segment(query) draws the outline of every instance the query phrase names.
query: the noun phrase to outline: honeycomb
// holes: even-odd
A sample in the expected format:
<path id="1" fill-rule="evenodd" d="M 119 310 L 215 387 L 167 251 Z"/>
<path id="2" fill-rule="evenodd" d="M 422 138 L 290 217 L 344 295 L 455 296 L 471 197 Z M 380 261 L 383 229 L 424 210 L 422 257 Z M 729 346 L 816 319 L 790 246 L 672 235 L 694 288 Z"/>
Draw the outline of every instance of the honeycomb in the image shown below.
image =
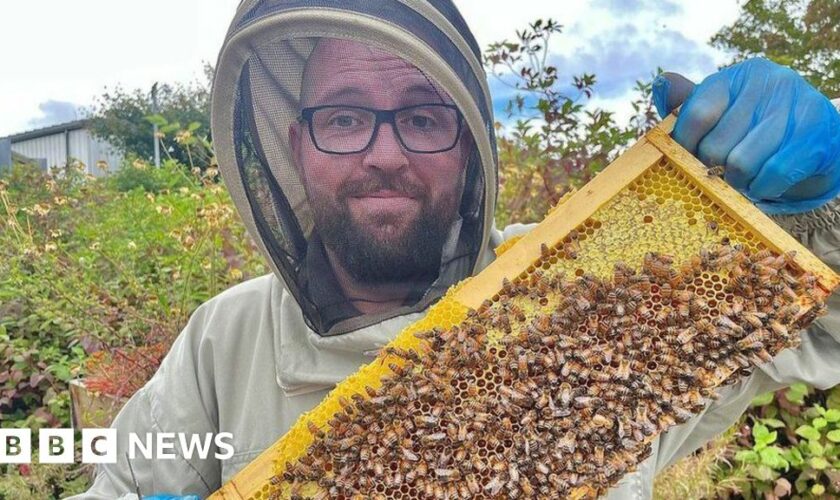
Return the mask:
<path id="1" fill-rule="evenodd" d="M 696 167 L 664 153 L 600 205 L 581 208 L 573 196 L 554 212 L 582 213 L 582 222 L 550 242 L 537 242 L 527 236 L 498 252 L 503 258 L 526 245 L 534 258 L 514 272 L 510 261 L 501 263 L 507 277 L 488 296 L 476 297 L 474 278 L 455 287 L 419 322 L 404 330 L 374 361 L 343 382 L 313 411 L 301 416 L 289 432 L 266 453 L 273 466 L 259 477 L 243 498 L 397 498 L 592 497 L 603 493 L 649 454 L 652 437 L 698 412 L 715 397 L 715 388 L 738 379 L 786 347 L 798 345 L 796 331 L 808 325 L 823 309 L 823 300 L 837 284 L 836 277 L 814 269 L 805 249 L 772 239 L 743 216 L 744 204 L 735 208 L 716 200 Z"/>

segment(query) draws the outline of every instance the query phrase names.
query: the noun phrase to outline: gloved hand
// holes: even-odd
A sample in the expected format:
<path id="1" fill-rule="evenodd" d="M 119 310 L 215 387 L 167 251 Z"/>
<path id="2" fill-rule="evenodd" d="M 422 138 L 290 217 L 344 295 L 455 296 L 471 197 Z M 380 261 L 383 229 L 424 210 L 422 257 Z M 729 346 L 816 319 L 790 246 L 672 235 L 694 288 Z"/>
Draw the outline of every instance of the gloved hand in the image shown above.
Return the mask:
<path id="1" fill-rule="evenodd" d="M 833 199 L 840 191 L 840 115 L 828 99 L 792 70 L 764 59 L 756 58 L 736 64 L 708 77 L 692 90 L 690 82 L 675 74 L 662 74 L 653 81 L 653 99 L 660 116 L 664 117 L 686 97 L 672 134 L 675 140 L 709 166 L 725 165 L 725 180 L 753 201 L 765 212 L 771 214 L 799 213 L 814 209 Z"/>

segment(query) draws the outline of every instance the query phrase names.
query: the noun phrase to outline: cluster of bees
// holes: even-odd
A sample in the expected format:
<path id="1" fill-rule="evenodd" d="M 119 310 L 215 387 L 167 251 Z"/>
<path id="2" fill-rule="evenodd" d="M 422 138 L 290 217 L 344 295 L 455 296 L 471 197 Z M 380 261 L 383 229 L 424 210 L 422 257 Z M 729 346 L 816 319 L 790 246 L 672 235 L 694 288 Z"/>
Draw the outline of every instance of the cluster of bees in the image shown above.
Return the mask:
<path id="1" fill-rule="evenodd" d="M 464 322 L 447 330 L 437 329 L 416 334 L 423 340 L 421 352 L 390 347 L 380 357 L 391 369 L 380 386 L 341 400 L 342 408 L 323 429 L 309 424 L 315 439 L 305 454 L 274 477 L 275 495 L 296 498 L 552 498 L 601 494 L 649 455 L 654 435 L 691 418 L 715 397 L 715 387 L 735 380 L 786 347 L 797 345 L 797 333 L 824 309 L 813 276 L 797 272 L 790 254 L 780 255 L 764 250 L 753 253 L 725 240 L 678 267 L 668 255 L 647 253 L 639 271 L 619 262 L 608 280 L 585 274 L 572 278 L 536 271 L 505 285 L 496 298 L 470 313 Z M 800 302 L 809 308 L 801 315 Z"/>

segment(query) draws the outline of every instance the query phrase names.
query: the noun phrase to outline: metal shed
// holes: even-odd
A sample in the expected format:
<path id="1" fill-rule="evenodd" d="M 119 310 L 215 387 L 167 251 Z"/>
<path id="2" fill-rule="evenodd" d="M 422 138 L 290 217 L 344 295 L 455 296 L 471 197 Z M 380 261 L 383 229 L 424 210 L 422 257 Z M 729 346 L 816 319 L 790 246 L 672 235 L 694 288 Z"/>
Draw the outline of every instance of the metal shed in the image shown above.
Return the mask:
<path id="1" fill-rule="evenodd" d="M 104 171 L 97 166 L 100 161 L 105 161 L 111 170 L 118 168 L 122 162 L 123 156 L 118 150 L 106 142 L 98 139 L 93 136 L 87 127 L 87 120 L 79 120 L 16 134 L 0 139 L 0 143 L 10 144 L 11 152 L 36 160 L 43 166 L 49 167 L 65 165 L 68 161 L 77 160 L 84 163 L 87 173 L 98 176 L 103 175 Z"/>

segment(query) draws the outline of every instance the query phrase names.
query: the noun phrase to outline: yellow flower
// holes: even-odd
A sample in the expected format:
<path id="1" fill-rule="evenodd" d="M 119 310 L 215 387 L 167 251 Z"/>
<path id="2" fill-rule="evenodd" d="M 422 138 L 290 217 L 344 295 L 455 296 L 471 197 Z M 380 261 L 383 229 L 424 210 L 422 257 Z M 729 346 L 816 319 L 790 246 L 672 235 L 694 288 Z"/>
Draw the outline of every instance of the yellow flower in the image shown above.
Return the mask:
<path id="1" fill-rule="evenodd" d="M 243 272 L 239 269 L 237 268 L 231 268 L 228 273 L 229 278 L 232 280 L 236 281 L 241 280 L 243 276 Z"/>
<path id="2" fill-rule="evenodd" d="M 133 241 L 129 241 L 127 245 L 129 249 L 134 250 L 138 249 L 137 248 L 137 246 L 135 242 Z"/>
<path id="3" fill-rule="evenodd" d="M 44 216 L 48 214 L 50 212 L 50 208 L 48 205 L 42 204 L 39 203 L 34 206 L 33 209 L 36 214 L 40 216 Z"/>

